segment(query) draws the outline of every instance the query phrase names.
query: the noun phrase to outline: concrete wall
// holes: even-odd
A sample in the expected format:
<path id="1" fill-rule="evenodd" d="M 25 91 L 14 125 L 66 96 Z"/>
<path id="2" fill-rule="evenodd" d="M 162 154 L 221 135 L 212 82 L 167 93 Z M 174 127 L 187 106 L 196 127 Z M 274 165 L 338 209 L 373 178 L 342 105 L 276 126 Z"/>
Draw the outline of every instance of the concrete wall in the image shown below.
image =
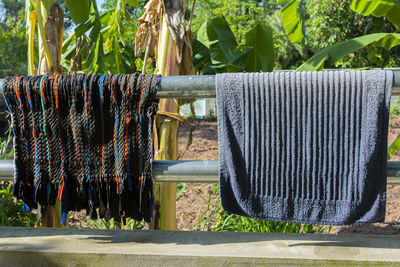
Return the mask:
<path id="1" fill-rule="evenodd" d="M 242 233 L 208 232 L 147 231 L 68 229 L 20 228 L 0 227 L 0 266 L 153 266 L 241 266 L 245 265 L 258 266 L 307 266 L 368 265 L 372 266 L 381 265 L 400 265 L 400 238 L 396 236 L 329 235 L 297 234 Z"/>

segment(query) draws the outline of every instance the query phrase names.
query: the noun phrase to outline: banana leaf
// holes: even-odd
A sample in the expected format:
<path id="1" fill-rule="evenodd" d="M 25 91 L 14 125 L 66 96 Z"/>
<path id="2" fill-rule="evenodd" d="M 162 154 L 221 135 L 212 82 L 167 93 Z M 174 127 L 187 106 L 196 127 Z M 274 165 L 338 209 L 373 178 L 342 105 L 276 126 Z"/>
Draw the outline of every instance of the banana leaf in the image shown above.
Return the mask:
<path id="1" fill-rule="evenodd" d="M 357 51 L 369 45 L 374 44 L 387 50 L 389 50 L 394 47 L 400 44 L 400 33 L 376 33 L 355 38 L 335 44 L 320 51 L 313 56 L 299 67 L 296 71 L 318 71 L 322 70 L 326 61 L 328 61 L 331 66 L 336 62 L 344 57 Z"/>
<path id="2" fill-rule="evenodd" d="M 79 24 L 85 21 L 89 18 L 90 12 L 90 7 L 91 1 L 89 0 L 65 0 L 65 3 L 67 7 L 71 17 L 75 24 Z"/>
<path id="3" fill-rule="evenodd" d="M 390 21 L 400 30 L 400 1 L 398 0 L 353 0 L 351 7 L 352 10 L 361 14 L 365 16 L 372 15 L 376 17 L 380 17 L 384 16 Z"/>
<path id="4" fill-rule="evenodd" d="M 257 71 L 269 72 L 273 70 L 274 64 L 274 49 L 272 29 L 271 27 L 258 23 L 245 34 L 245 39 L 244 48 L 252 48 L 249 52 L 246 58 L 246 71 L 251 72 L 259 72 Z"/>

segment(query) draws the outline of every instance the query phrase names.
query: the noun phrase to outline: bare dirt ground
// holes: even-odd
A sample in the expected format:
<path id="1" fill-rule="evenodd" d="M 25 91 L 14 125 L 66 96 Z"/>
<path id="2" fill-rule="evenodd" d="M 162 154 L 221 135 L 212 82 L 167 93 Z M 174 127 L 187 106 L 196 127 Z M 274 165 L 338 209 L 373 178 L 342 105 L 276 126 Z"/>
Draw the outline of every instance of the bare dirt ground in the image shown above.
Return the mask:
<path id="1" fill-rule="evenodd" d="M 177 219 L 177 230 L 193 230 L 199 222 L 199 217 L 206 208 L 203 204 L 209 195 L 210 191 L 214 189 L 215 184 L 186 183 L 186 189 L 176 197 L 177 209 L 176 213 Z M 374 224 L 369 224 L 358 226 L 350 226 L 332 227 L 330 233 L 337 234 L 353 233 L 372 234 L 400 234 L 400 185 L 388 185 L 387 192 L 386 218 L 384 223 Z M 195 130 L 193 137 L 193 143 L 180 160 L 218 160 L 218 156 L 217 123 L 199 120 L 194 122 Z M 391 126 L 389 133 L 388 143 L 391 144 L 400 132 L 400 118 L 391 118 Z M 182 152 L 186 146 L 189 128 L 185 126 L 181 126 L 180 131 L 180 141 L 179 147 Z M 80 221 L 85 218 L 85 214 L 81 212 L 76 212 L 71 214 L 70 219 L 70 226 L 78 226 Z M 400 161 L 400 155 L 394 155 L 391 160 Z M 84 222 L 83 227 L 88 226 Z"/>
<path id="2" fill-rule="evenodd" d="M 199 222 L 199 216 L 204 210 L 203 204 L 204 200 L 208 198 L 210 191 L 214 189 L 215 184 L 193 183 L 186 183 L 186 188 L 184 192 L 177 196 L 176 212 L 177 220 L 177 229 L 182 230 L 192 230 Z M 218 160 L 218 150 L 217 123 L 199 120 L 194 122 L 195 128 L 192 145 L 191 145 L 180 159 L 183 160 Z M 180 139 L 179 150 L 182 151 L 185 149 L 187 142 L 187 138 L 190 128 L 182 126 L 180 130 Z"/>

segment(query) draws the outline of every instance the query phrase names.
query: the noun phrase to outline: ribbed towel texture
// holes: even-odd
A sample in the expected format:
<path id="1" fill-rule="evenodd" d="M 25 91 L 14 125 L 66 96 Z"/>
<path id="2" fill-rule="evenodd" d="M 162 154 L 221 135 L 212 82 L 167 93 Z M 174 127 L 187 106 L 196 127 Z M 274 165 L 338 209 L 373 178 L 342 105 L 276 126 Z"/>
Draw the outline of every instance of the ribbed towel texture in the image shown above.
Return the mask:
<path id="1" fill-rule="evenodd" d="M 338 225 L 358 224 L 383 221 L 385 214 L 386 188 L 386 167 L 388 119 L 393 75 L 391 71 L 368 71 L 283 72 L 269 73 L 244 73 L 218 74 L 216 78 L 221 202 L 223 209 L 236 214 L 265 220 Z"/>

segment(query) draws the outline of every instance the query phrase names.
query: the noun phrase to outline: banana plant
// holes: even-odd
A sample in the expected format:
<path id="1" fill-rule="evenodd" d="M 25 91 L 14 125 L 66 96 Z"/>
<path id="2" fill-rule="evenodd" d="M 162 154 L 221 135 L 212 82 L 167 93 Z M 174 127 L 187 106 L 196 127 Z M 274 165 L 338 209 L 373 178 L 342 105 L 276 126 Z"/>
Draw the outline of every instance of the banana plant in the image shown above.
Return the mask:
<path id="1" fill-rule="evenodd" d="M 277 0 L 277 3 L 283 6 L 280 11 L 283 24 L 287 35 L 290 41 L 294 43 L 302 43 L 304 40 L 306 25 L 306 20 L 310 17 L 307 13 L 307 0 Z"/>
<path id="2" fill-rule="evenodd" d="M 307 0 L 277 0 L 278 4 L 283 5 L 280 11 L 285 30 L 288 37 L 291 42 L 303 42 L 305 34 L 306 25 L 306 21 L 309 17 L 307 10 Z M 363 16 L 386 17 L 400 31 L 400 0 L 353 0 L 350 7 L 354 11 L 363 15 Z"/>
<path id="3" fill-rule="evenodd" d="M 389 21 L 393 23 L 398 30 L 400 30 L 400 1 L 398 0 L 353 0 L 351 7 L 352 10 L 365 16 L 371 15 L 375 17 L 386 17 Z"/>
<path id="4" fill-rule="evenodd" d="M 149 55 L 155 55 L 156 61 L 156 72 L 164 76 L 173 75 L 185 75 L 194 74 L 192 59 L 192 50 L 190 42 L 191 37 L 190 26 L 190 19 L 187 26 L 185 26 L 185 14 L 188 4 L 188 0 L 149 0 L 145 7 L 145 12 L 138 22 L 139 27 L 135 40 L 135 51 L 138 55 L 142 50 L 146 50 L 145 55 L 145 59 Z M 156 122 L 154 126 L 154 158 L 157 160 L 176 160 L 178 156 L 178 140 L 179 120 L 183 120 L 179 113 L 179 103 L 178 99 L 161 99 L 159 106 L 159 110 L 156 116 Z M 170 230 L 176 230 L 176 183 L 156 183 L 154 187 L 155 196 L 154 205 L 154 217 L 150 226 L 151 229 Z M 195 1 L 193 1 L 192 13 L 194 9 Z"/>
<path id="5" fill-rule="evenodd" d="M 372 61 L 380 55 L 375 51 L 379 51 L 383 52 L 388 51 L 394 47 L 400 45 L 400 33 L 373 33 L 347 40 L 326 48 L 320 51 L 300 66 L 296 71 L 313 71 L 322 70 L 326 61 L 331 65 L 343 58 L 357 51 L 366 47 L 369 48 L 373 47 L 378 48 L 373 50 L 374 53 L 369 53 L 370 61 Z M 371 15 L 375 17 L 385 17 L 389 20 L 400 30 L 400 0 L 352 0 L 351 9 L 365 16 Z"/>
<path id="6" fill-rule="evenodd" d="M 245 35 L 244 40 L 241 45 L 239 45 L 228 24 L 223 16 L 217 16 L 204 23 L 199 30 L 197 38 L 192 40 L 193 54 L 193 63 L 196 71 L 206 74 L 211 74 L 225 72 L 256 72 L 260 71 L 269 72 L 273 70 L 274 62 L 274 52 L 273 36 L 271 27 L 257 22 Z"/>
<path id="7" fill-rule="evenodd" d="M 126 25 L 132 23 L 131 17 L 128 11 L 128 6 L 137 7 L 137 1 L 133 0 L 114 0 L 112 8 L 100 13 L 95 0 L 66 0 L 66 5 L 75 24 L 77 25 L 73 34 L 66 39 L 63 44 L 63 66 L 72 72 L 77 71 L 107 73 L 124 73 L 132 71 L 133 53 L 133 46 L 127 43 L 124 37 Z M 74 66 L 73 62 L 80 61 L 79 67 Z"/>
<path id="8" fill-rule="evenodd" d="M 313 56 L 299 67 L 296 71 L 318 71 L 323 70 L 325 61 L 328 61 L 330 65 L 332 65 L 344 57 L 372 44 L 385 49 L 389 50 L 394 47 L 400 45 L 400 33 L 376 33 L 355 38 L 335 44 L 320 51 Z"/>
<path id="9" fill-rule="evenodd" d="M 57 3 L 56 0 L 26 0 L 25 4 L 26 8 L 26 17 L 28 41 L 28 72 L 31 76 L 35 74 L 34 57 L 34 46 L 35 28 L 38 27 L 38 42 L 39 52 L 38 59 L 37 74 L 50 73 L 61 74 L 61 68 L 60 62 L 61 52 L 61 46 L 64 30 L 64 25 L 63 12 L 61 8 Z"/>
<path id="10" fill-rule="evenodd" d="M 112 9 L 100 14 L 95 0 L 65 0 L 65 3 L 74 22 L 77 26 L 71 36 L 63 43 L 64 27 L 64 18 L 63 11 L 57 3 L 57 0 L 26 0 L 25 7 L 28 41 L 28 71 L 30 75 L 41 74 L 62 74 L 62 60 L 65 68 L 68 64 L 72 65 L 71 59 L 73 55 L 76 63 L 78 58 L 81 64 L 73 71 L 98 72 L 104 72 L 104 61 L 107 56 L 112 57 L 109 61 L 114 63 L 114 69 L 110 68 L 112 72 L 121 72 L 124 65 L 122 58 L 124 56 L 119 49 L 121 45 L 127 45 L 123 38 L 124 29 L 123 25 L 123 21 L 130 21 L 128 12 L 126 10 L 126 4 L 134 6 L 137 2 L 134 0 L 116 0 Z M 47 207 L 43 210 L 41 218 L 36 226 L 55 227 L 61 227 L 59 203 L 57 205 Z M 35 52 L 34 45 L 36 26 L 38 34 L 37 38 L 39 50 L 37 65 L 35 68 Z M 106 54 L 103 52 L 103 46 L 106 50 Z"/>
<path id="11" fill-rule="evenodd" d="M 25 5 L 28 42 L 28 74 L 33 75 L 37 74 L 40 75 L 49 73 L 52 74 L 61 74 L 62 70 L 60 62 L 61 62 L 61 49 L 64 31 L 64 18 L 63 11 L 56 1 L 57 0 L 26 0 Z M 50 206 L 46 207 L 42 210 L 40 219 L 35 226 L 50 227 L 61 227 L 61 221 L 60 204 L 58 201 L 55 206 Z M 38 31 L 38 46 L 39 50 L 38 57 L 38 63 L 35 72 L 34 59 L 35 55 L 34 51 L 35 29 L 37 25 Z"/>

